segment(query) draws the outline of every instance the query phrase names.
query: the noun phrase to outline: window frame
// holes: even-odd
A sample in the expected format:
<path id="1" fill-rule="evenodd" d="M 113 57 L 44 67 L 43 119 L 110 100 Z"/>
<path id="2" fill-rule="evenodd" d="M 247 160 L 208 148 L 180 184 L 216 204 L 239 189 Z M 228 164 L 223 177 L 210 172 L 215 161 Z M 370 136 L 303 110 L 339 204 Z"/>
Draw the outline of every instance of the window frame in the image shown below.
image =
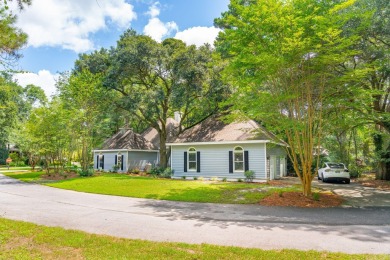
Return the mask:
<path id="1" fill-rule="evenodd" d="M 233 172 L 244 172 L 245 170 L 245 155 L 243 147 L 239 146 L 235 146 L 233 150 Z M 239 161 L 236 160 L 236 154 L 242 154 L 242 162 L 241 160 Z M 237 169 L 236 164 L 237 163 L 241 163 L 242 167 L 242 169 Z"/>
<path id="2" fill-rule="evenodd" d="M 197 170 L 198 163 L 197 158 L 198 160 L 197 156 L 197 152 L 196 148 L 192 147 L 190 147 L 187 151 L 187 171 L 196 172 Z M 190 160 L 190 155 L 193 154 L 195 155 L 195 160 Z M 195 163 L 195 168 L 190 168 L 190 163 Z"/>

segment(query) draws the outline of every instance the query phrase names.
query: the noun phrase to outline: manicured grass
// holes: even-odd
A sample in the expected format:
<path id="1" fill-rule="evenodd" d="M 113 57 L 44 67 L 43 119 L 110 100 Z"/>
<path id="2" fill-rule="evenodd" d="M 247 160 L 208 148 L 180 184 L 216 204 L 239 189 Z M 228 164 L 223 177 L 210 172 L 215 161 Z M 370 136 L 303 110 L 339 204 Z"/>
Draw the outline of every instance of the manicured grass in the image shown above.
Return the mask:
<path id="1" fill-rule="evenodd" d="M 1 173 L 7 176 L 27 182 L 31 182 L 40 180 L 42 174 L 44 174 L 45 173 L 41 171 L 39 172 L 13 172 Z"/>
<path id="2" fill-rule="evenodd" d="M 257 203 L 263 198 L 274 192 L 285 191 L 296 191 L 300 190 L 299 186 L 283 188 L 276 188 L 265 184 L 253 183 L 239 183 L 183 180 L 161 179 L 157 179 L 146 177 L 136 177 L 120 174 L 104 174 L 99 176 L 69 179 L 61 181 L 44 183 L 46 185 L 59 188 L 91 193 L 153 199 L 177 201 L 215 203 L 244 204 L 253 204 Z M 25 181 L 30 181 L 39 182 L 39 176 L 44 173 L 35 173 L 7 173 L 5 175 Z"/>
<path id="3" fill-rule="evenodd" d="M 60 228 L 46 227 L 29 223 L 0 218 L 0 259 L 289 259 L 388 259 L 387 255 L 380 255 L 356 254 L 352 255 L 340 253 L 334 253 L 311 251 L 287 250 L 266 250 L 210 245 L 206 244 L 196 245 L 181 243 L 153 242 L 149 241 L 128 239 L 123 239 L 100 235 L 94 235 L 79 231 L 67 230 Z"/>
<path id="4" fill-rule="evenodd" d="M 235 183 L 221 182 L 176 180 L 166 179 L 157 179 L 145 177 L 134 177 L 125 175 L 113 174 L 105 174 L 103 175 L 94 177 L 73 179 L 47 184 L 49 186 L 60 188 L 93 193 L 123 196 L 165 200 L 195 202 L 225 203 L 244 204 L 250 204 L 259 202 L 264 197 L 269 195 L 269 192 L 260 192 L 259 189 L 269 187 L 265 184 L 257 184 Z M 272 189 L 272 192 L 277 191 L 277 189 Z M 296 188 L 287 188 L 290 190 Z"/>

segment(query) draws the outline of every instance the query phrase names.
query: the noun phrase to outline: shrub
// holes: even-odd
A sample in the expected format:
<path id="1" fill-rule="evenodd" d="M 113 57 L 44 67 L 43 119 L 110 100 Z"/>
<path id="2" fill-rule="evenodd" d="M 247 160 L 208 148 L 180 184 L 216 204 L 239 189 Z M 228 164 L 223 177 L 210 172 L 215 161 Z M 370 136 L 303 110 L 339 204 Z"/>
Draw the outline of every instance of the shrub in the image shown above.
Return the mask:
<path id="1" fill-rule="evenodd" d="M 185 180 L 186 178 L 186 176 L 182 176 L 182 179 Z"/>
<path id="2" fill-rule="evenodd" d="M 279 191 L 278 193 L 279 197 L 283 197 L 283 191 Z"/>
<path id="3" fill-rule="evenodd" d="M 169 167 L 167 167 L 160 175 L 162 176 L 160 177 L 167 178 L 171 178 L 172 175 L 173 177 L 174 171 L 174 170 Z"/>
<path id="4" fill-rule="evenodd" d="M 113 165 L 112 168 L 112 172 L 117 173 L 119 169 L 119 165 Z"/>
<path id="5" fill-rule="evenodd" d="M 87 169 L 89 170 L 83 171 L 80 167 L 78 170 L 77 168 L 77 173 L 78 173 L 80 177 L 85 177 L 92 176 L 94 174 L 94 170 L 91 168 Z"/>
<path id="6" fill-rule="evenodd" d="M 139 168 L 133 168 L 131 172 L 135 174 L 139 174 L 140 172 Z"/>
<path id="7" fill-rule="evenodd" d="M 227 182 L 227 178 L 225 176 L 222 180 L 222 182 Z"/>
<path id="8" fill-rule="evenodd" d="M 352 178 L 360 178 L 363 172 L 363 168 L 353 164 L 352 163 L 349 167 L 349 171 L 351 179 Z"/>
<path id="9" fill-rule="evenodd" d="M 236 181 L 241 182 L 242 182 L 244 181 L 240 178 Z"/>
<path id="10" fill-rule="evenodd" d="M 318 201 L 320 200 L 320 195 L 317 191 L 316 193 L 313 193 L 313 200 Z"/>
<path id="11" fill-rule="evenodd" d="M 158 177 L 159 176 L 163 173 L 165 169 L 161 167 L 153 167 L 153 169 L 152 167 L 148 173 L 154 177 Z"/>
<path id="12" fill-rule="evenodd" d="M 194 180 L 198 180 L 198 177 L 193 177 Z"/>
<path id="13" fill-rule="evenodd" d="M 245 181 L 248 182 L 252 182 L 255 176 L 255 175 L 254 171 L 250 170 L 246 171 L 245 170 L 244 176 L 245 174 Z"/>

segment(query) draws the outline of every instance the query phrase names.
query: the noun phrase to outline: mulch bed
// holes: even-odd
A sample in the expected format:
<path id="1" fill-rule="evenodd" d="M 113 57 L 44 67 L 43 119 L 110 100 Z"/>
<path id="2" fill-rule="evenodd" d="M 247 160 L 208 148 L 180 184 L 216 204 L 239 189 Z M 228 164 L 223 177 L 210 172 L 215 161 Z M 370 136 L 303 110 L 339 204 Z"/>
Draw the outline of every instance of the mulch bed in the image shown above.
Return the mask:
<path id="1" fill-rule="evenodd" d="M 259 204 L 265 206 L 277 206 L 298 207 L 319 208 L 336 207 L 342 205 L 343 199 L 339 196 L 334 194 L 328 193 L 320 193 L 319 200 L 315 200 L 310 198 L 305 197 L 301 192 L 284 192 L 280 197 L 280 193 L 275 193 L 270 196 L 265 198 L 261 200 Z"/>
<path id="2" fill-rule="evenodd" d="M 49 180 L 62 180 L 74 178 L 80 177 L 78 176 L 80 175 L 75 172 L 68 172 L 66 173 L 61 173 L 63 174 L 56 173 L 52 173 L 49 175 L 46 174 L 42 175 L 41 176 L 42 179 Z"/>
<path id="3" fill-rule="evenodd" d="M 362 181 L 358 181 L 364 186 L 369 187 L 376 188 L 384 190 L 390 190 L 390 181 L 380 180 L 360 180 Z"/>

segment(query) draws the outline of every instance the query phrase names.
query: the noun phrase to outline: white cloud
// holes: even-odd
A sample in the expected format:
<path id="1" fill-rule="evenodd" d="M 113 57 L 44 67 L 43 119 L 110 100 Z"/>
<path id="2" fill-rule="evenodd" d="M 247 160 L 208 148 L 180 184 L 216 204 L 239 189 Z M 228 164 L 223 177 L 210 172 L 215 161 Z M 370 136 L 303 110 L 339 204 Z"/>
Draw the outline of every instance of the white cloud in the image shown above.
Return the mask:
<path id="1" fill-rule="evenodd" d="M 158 17 L 160 13 L 159 2 L 155 2 L 152 6 L 149 7 L 149 11 L 147 13 L 150 17 L 148 23 L 144 28 L 143 33 L 151 37 L 158 42 L 162 42 L 161 41 L 164 36 L 168 36 L 170 34 L 174 31 L 178 31 L 178 27 L 176 23 L 173 21 L 165 23 L 161 21 Z"/>
<path id="2" fill-rule="evenodd" d="M 133 6 L 125 2 L 125 0 L 34 0 L 31 5 L 23 10 L 18 16 L 17 26 L 29 35 L 28 44 L 35 47 L 44 46 L 60 46 L 65 49 L 69 49 L 78 52 L 82 52 L 94 49 L 94 44 L 89 37 L 91 34 L 107 28 L 108 22 L 122 29 L 130 27 L 130 22 L 136 18 L 136 14 L 133 10 Z"/>
<path id="3" fill-rule="evenodd" d="M 47 70 L 40 70 L 37 74 L 35 73 L 17 73 L 13 76 L 14 80 L 17 80 L 18 84 L 24 87 L 25 87 L 30 84 L 32 84 L 40 87 L 44 90 L 47 97 L 49 98 L 55 94 L 56 90 L 55 84 L 58 79 L 60 75 L 58 74 L 51 74 L 51 72 Z"/>
<path id="4" fill-rule="evenodd" d="M 199 47 L 200 46 L 206 43 L 208 43 L 213 46 L 214 41 L 221 30 L 217 28 L 213 27 L 192 27 L 180 32 L 177 32 L 174 38 L 179 39 L 183 41 L 188 45 L 192 45 L 193 44 Z"/>

